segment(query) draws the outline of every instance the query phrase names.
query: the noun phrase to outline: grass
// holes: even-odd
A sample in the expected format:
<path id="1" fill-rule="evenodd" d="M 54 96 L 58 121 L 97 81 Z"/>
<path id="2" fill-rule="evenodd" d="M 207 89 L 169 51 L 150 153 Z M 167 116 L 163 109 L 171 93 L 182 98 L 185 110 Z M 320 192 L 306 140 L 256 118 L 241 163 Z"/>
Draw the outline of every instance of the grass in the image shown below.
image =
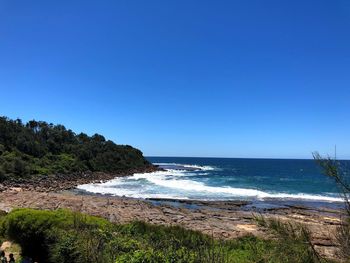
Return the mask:
<path id="1" fill-rule="evenodd" d="M 134 222 L 127 224 L 113 224 L 103 219 L 65 210 L 47 211 L 28 209 L 17 209 L 0 219 L 0 236 L 18 243 L 21 247 L 23 254 L 31 257 L 38 262 L 74 262 L 78 263 L 83 262 L 124 263 L 128 262 L 139 263 L 173 262 L 194 263 L 218 263 L 235 262 L 239 263 L 258 262 L 267 262 L 271 263 L 278 262 L 319 262 L 319 258 L 314 255 L 309 243 L 305 241 L 305 235 L 296 228 L 280 223 L 260 220 L 260 223 L 272 229 L 278 238 L 266 240 L 251 236 L 228 240 L 215 240 L 211 237 L 195 231 L 187 230 L 178 226 L 160 226 L 152 225 L 142 222 Z"/>

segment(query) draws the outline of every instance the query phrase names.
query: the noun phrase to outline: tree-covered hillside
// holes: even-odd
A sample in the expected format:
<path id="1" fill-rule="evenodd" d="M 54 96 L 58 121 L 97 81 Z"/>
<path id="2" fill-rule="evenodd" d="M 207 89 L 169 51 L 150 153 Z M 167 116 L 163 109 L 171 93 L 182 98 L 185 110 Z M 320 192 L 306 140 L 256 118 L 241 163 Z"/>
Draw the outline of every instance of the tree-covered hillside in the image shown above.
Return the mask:
<path id="1" fill-rule="evenodd" d="M 77 134 L 61 125 L 55 125 L 47 123 L 43 121 L 30 121 L 24 124 L 20 119 L 14 120 L 4 117 L 0 117 L 0 181 L 12 177 L 25 178 L 31 175 L 66 174 L 64 173 L 91 171 L 94 172 L 106 172 L 111 173 L 134 168 L 139 168 L 150 165 L 139 150 L 127 145 L 118 145 L 111 141 L 105 139 L 102 135 L 96 134 L 91 137 L 83 133 Z"/>

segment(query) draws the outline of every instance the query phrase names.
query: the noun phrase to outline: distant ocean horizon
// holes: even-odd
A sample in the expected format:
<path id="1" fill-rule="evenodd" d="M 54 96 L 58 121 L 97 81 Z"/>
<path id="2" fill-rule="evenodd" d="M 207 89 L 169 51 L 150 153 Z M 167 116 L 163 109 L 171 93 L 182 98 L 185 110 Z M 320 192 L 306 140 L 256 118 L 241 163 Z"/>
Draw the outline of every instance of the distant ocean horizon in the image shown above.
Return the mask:
<path id="1" fill-rule="evenodd" d="M 166 170 L 149 173 L 139 173 L 128 177 L 116 178 L 105 183 L 81 185 L 78 189 L 93 193 L 140 198 L 159 198 L 205 200 L 298 200 L 328 202 L 342 202 L 338 188 L 334 181 L 323 174 L 319 166 L 311 159 L 279 159 L 245 158 L 167 157 L 146 157 L 150 162 L 161 167 Z M 350 161 L 340 161 L 345 165 L 350 167 Z"/>

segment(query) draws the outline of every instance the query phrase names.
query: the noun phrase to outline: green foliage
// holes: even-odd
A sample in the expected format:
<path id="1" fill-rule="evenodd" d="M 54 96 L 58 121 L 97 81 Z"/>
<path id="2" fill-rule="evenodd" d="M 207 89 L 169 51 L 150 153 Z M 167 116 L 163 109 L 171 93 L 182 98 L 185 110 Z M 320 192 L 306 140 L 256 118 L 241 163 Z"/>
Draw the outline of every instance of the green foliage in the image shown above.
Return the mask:
<path id="1" fill-rule="evenodd" d="M 311 256 L 308 245 L 300 235 L 279 224 L 270 227 L 285 238 L 274 240 L 265 240 L 250 236 L 225 241 L 221 240 L 215 240 L 209 236 L 176 226 L 169 227 L 152 225 L 141 222 L 137 222 L 121 225 L 115 225 L 103 219 L 63 210 L 51 211 L 43 211 L 28 209 L 19 209 L 11 212 L 0 220 L 0 235 L 21 245 L 23 254 L 30 256 L 39 262 L 53 262 L 62 263 L 66 262 L 87 263 L 93 262 L 114 263 L 132 262 L 137 263 L 157 262 L 174 263 L 220 263 L 235 262 L 239 263 L 252 262 L 267 262 L 271 263 L 284 262 L 316 262 L 315 258 Z"/>
<path id="2" fill-rule="evenodd" d="M 78 213 L 73 213 L 66 210 L 49 211 L 26 209 L 18 209 L 13 211 L 3 218 L 0 229 L 0 235 L 5 236 L 19 244 L 22 248 L 22 253 L 40 262 L 68 262 L 63 260 L 68 257 L 73 258 L 89 257 L 86 254 L 96 251 L 99 247 L 83 247 L 84 243 L 81 241 L 90 241 L 87 243 L 96 244 L 91 242 L 97 240 L 101 231 L 107 230 L 111 225 L 107 220 L 95 217 L 82 215 Z M 90 262 L 82 260 L 73 262 Z M 85 250 L 80 251 L 79 248 L 84 248 Z M 81 251 L 87 252 L 85 254 Z"/>
<path id="3" fill-rule="evenodd" d="M 81 133 L 77 135 L 72 131 L 67 129 L 62 125 L 55 125 L 44 122 L 30 121 L 24 125 L 21 120 L 11 120 L 5 117 L 0 117 L 0 182 L 9 178 L 23 178 L 36 174 L 43 175 L 63 173 L 90 171 L 115 172 L 122 170 L 141 167 L 149 165 L 148 161 L 142 156 L 142 152 L 128 145 L 118 145 L 111 141 L 106 141 L 102 135 L 96 134 L 91 137 L 85 134 Z"/>
<path id="4" fill-rule="evenodd" d="M 1 223 L 4 219 L 5 215 L 6 217 L 6 212 L 5 212 L 1 210 L 0 211 L 0 225 Z M 0 232 L 0 244 L 2 244 L 4 240 L 3 235 L 2 236 Z"/>
<path id="5" fill-rule="evenodd" d="M 284 262 L 325 262 L 314 248 L 314 247 L 311 241 L 311 235 L 308 229 L 303 225 L 288 221 L 284 222 L 274 219 L 267 219 L 261 216 L 255 218 L 260 225 L 265 227 L 273 233 L 278 242 L 278 245 L 272 249 L 273 253 L 272 252 L 271 257 L 278 262 L 284 260 Z"/>
<path id="6" fill-rule="evenodd" d="M 323 170 L 324 174 L 329 177 L 333 179 L 337 184 L 339 188 L 340 194 L 344 200 L 345 212 L 346 212 L 345 216 L 341 217 L 341 225 L 337 229 L 335 236 L 338 243 L 339 249 L 339 255 L 343 260 L 345 262 L 350 262 L 350 184 L 349 167 L 347 167 L 335 159 L 328 157 L 323 157 L 317 152 L 313 153 L 313 157 Z"/>

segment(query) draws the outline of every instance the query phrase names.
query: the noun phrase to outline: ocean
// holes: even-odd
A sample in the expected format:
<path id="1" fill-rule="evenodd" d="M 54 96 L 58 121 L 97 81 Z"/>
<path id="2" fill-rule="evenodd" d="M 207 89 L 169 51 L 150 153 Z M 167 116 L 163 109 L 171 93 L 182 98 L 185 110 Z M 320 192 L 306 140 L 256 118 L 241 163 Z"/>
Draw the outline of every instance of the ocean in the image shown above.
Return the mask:
<path id="1" fill-rule="evenodd" d="M 141 173 L 126 177 L 118 178 L 104 183 L 81 185 L 77 188 L 92 193 L 139 198 L 160 198 L 206 200 L 299 200 L 318 202 L 342 202 L 337 186 L 332 179 L 325 176 L 314 160 L 278 159 L 252 159 L 230 158 L 196 158 L 174 157 L 149 157 L 146 159 L 166 170 L 152 173 Z M 343 161 L 345 165 L 349 165 L 350 161 Z"/>

